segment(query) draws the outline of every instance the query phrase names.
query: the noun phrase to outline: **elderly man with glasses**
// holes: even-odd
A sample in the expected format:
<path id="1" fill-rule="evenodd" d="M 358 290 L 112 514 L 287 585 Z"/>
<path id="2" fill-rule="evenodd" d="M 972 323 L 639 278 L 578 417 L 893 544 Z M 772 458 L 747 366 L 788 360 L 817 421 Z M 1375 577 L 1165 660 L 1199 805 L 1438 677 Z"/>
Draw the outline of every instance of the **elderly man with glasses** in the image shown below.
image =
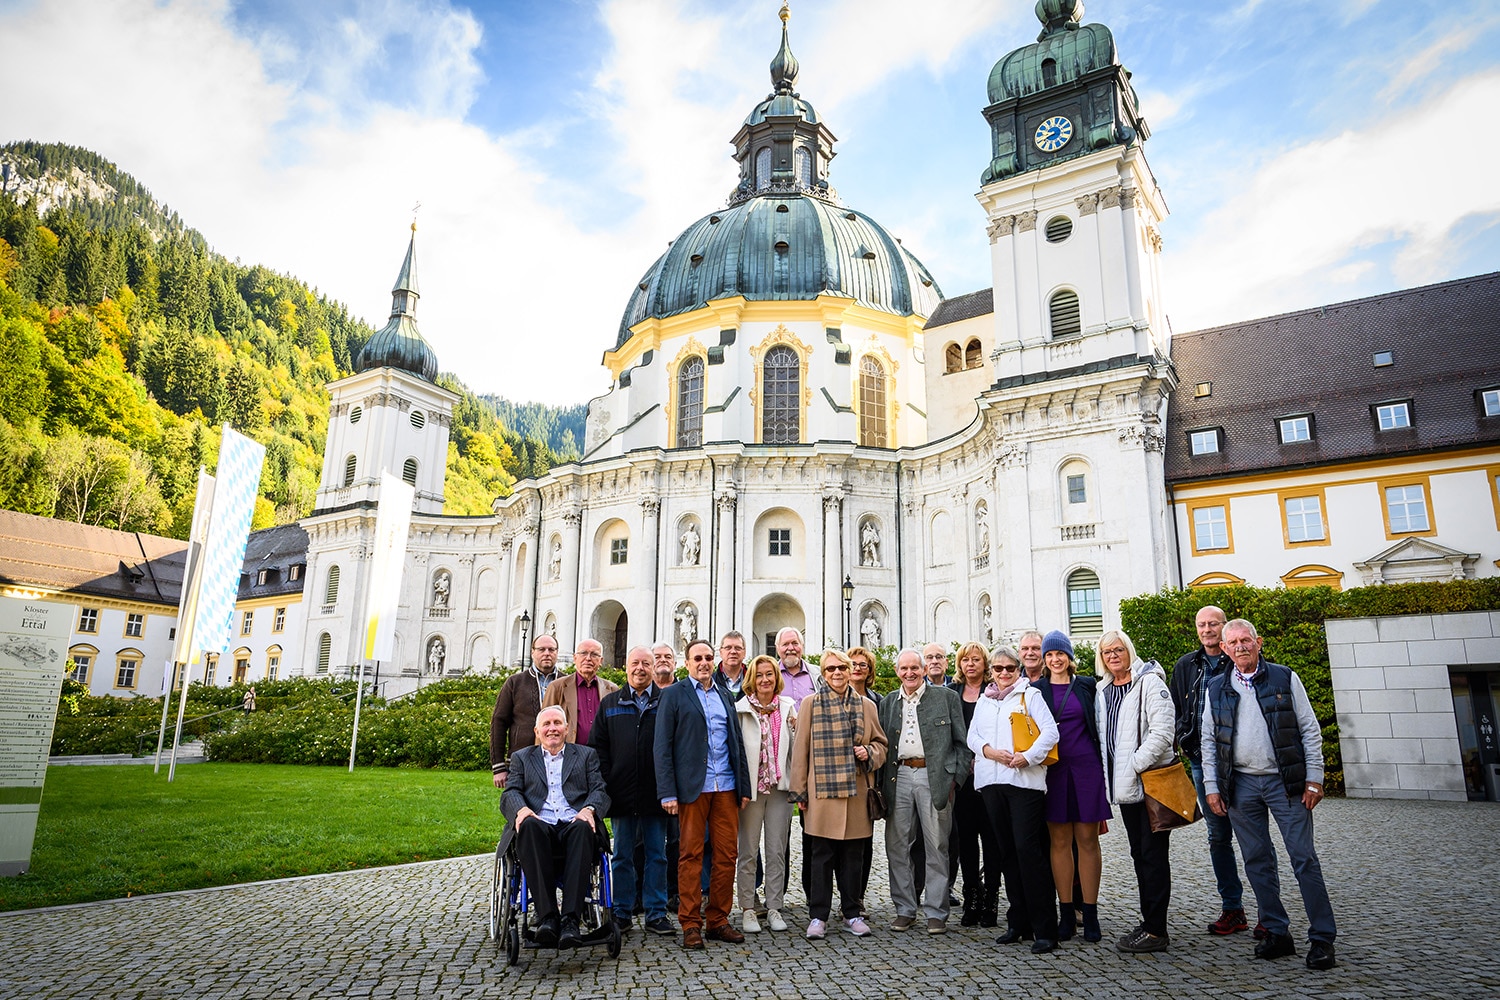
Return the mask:
<path id="1" fill-rule="evenodd" d="M 548 685 L 543 707 L 560 706 L 564 710 L 568 725 L 566 742 L 587 744 L 603 698 L 618 689 L 618 685 L 597 675 L 603 659 L 602 645 L 594 639 L 582 639 L 576 644 L 574 656 L 575 672 Z"/>

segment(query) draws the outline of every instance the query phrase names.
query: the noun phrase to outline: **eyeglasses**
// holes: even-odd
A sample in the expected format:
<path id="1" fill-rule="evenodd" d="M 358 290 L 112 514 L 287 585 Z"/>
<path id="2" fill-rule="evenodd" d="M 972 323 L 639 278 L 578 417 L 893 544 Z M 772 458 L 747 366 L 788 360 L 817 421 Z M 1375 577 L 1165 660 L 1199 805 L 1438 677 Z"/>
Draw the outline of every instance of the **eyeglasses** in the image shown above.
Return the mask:
<path id="1" fill-rule="evenodd" d="M 1013 672 L 1017 672 L 1019 668 L 1018 664 L 1002 663 L 998 663 L 991 666 L 991 670 L 996 673 Z"/>
<path id="2" fill-rule="evenodd" d="M 824 673 L 832 671 L 846 671 L 850 668 L 847 664 L 837 663 L 830 663 L 823 666 L 822 669 Z"/>
<path id="3" fill-rule="evenodd" d="M 602 659 L 602 652 L 586 650 L 574 653 L 576 658 Z"/>
<path id="4" fill-rule="evenodd" d="M 1122 647 L 1112 647 L 1100 651 L 1100 655 L 1105 656 L 1122 656 L 1126 655 L 1126 650 Z"/>

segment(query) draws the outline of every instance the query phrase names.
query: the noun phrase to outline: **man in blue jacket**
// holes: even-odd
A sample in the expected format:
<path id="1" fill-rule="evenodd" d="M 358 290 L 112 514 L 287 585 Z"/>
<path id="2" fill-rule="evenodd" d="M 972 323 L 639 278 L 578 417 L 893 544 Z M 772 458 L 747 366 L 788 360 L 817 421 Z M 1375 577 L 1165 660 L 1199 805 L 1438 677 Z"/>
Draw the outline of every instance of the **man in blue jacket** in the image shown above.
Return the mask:
<path id="1" fill-rule="evenodd" d="M 732 695 L 714 680 L 715 650 L 706 640 L 692 640 L 686 651 L 689 681 L 672 685 L 661 695 L 655 733 L 657 790 L 666 813 L 677 816 L 681 830 L 679 854 L 679 919 L 683 930 L 682 947 L 689 949 L 704 948 L 701 877 L 705 831 L 713 853 L 706 918 L 707 937 L 732 943 L 743 943 L 744 937 L 727 920 L 732 906 L 738 841 L 738 813 L 751 796 L 745 753 Z"/>

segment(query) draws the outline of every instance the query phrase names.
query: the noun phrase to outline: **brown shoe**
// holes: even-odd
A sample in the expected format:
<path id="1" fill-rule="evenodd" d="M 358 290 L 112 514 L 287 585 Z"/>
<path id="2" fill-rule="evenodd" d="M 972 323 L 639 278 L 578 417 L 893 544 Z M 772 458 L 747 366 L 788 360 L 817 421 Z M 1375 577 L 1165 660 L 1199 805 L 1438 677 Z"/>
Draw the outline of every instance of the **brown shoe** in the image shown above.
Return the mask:
<path id="1" fill-rule="evenodd" d="M 708 938 L 733 944 L 743 943 L 745 939 L 743 934 L 728 924 L 710 928 L 707 933 Z"/>
<path id="2" fill-rule="evenodd" d="M 690 927 L 683 930 L 682 945 L 683 949 L 696 950 L 705 948 L 704 938 L 701 930 L 696 927 Z"/>
<path id="3" fill-rule="evenodd" d="M 916 920 L 915 916 L 899 915 L 894 919 L 889 926 L 892 931 L 903 932 L 909 929 L 915 924 Z"/>
<path id="4" fill-rule="evenodd" d="M 947 931 L 946 921 L 941 918 L 928 918 L 926 925 L 927 932 L 930 934 L 945 934 Z"/>

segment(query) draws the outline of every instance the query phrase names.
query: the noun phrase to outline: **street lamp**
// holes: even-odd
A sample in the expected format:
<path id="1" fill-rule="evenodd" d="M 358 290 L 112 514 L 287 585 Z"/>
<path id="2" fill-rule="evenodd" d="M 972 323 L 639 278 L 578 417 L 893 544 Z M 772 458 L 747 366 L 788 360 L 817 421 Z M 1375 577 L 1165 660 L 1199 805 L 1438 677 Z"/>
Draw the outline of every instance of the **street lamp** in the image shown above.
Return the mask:
<path id="1" fill-rule="evenodd" d="M 520 619 L 522 647 L 523 666 L 530 666 L 529 647 L 527 641 L 529 628 L 531 621 L 531 617 L 528 611 L 524 610 Z"/>
<path id="2" fill-rule="evenodd" d="M 855 588 L 850 577 L 846 574 L 841 590 L 844 604 L 845 618 L 844 643 L 846 650 L 849 646 L 851 639 L 851 606 Z"/>

